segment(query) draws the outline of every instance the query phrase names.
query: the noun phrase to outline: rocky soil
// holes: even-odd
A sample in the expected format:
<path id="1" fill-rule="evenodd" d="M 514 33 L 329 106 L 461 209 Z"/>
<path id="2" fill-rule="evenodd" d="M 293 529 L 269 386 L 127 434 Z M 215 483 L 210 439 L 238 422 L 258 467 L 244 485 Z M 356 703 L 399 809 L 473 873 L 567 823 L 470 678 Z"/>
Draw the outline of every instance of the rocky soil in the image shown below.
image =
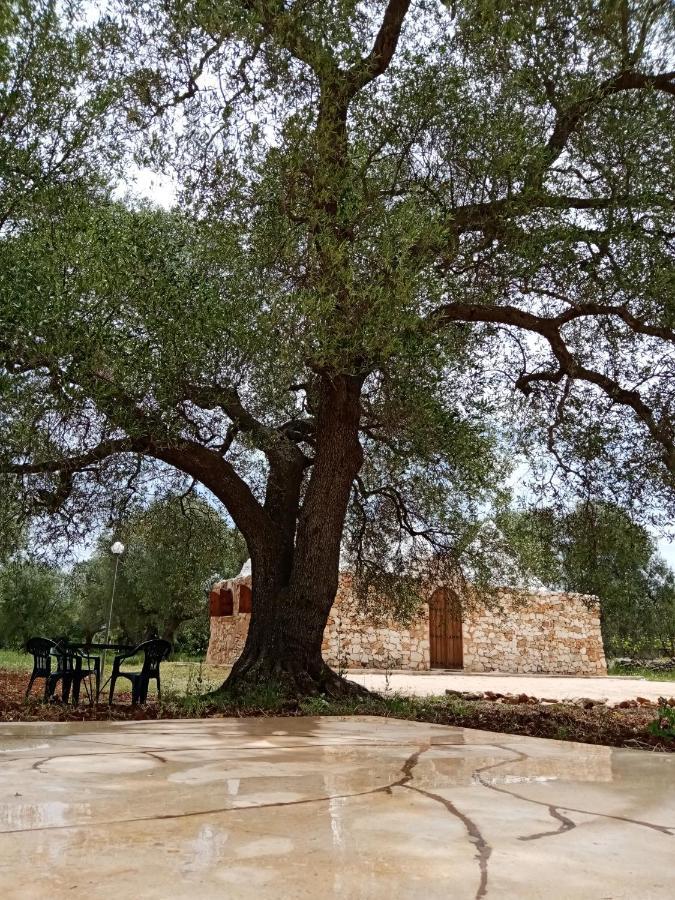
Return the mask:
<path id="1" fill-rule="evenodd" d="M 448 691 L 445 698 L 381 697 L 377 696 L 339 701 L 330 701 L 321 697 L 308 700 L 283 700 L 272 697 L 189 697 L 160 704 L 150 703 L 142 707 L 132 707 L 127 693 L 118 695 L 118 701 L 110 707 L 106 704 L 70 706 L 59 703 L 42 704 L 38 687 L 27 701 L 24 697 L 27 674 L 0 670 L 0 722 L 31 721 L 75 721 L 242 716 L 289 715 L 375 715 L 466 727 L 492 731 L 655 751 L 675 752 L 675 737 L 654 733 L 655 723 L 669 730 L 668 710 L 675 710 L 675 697 L 662 698 L 657 704 L 644 697 L 610 706 L 604 702 L 581 697 L 573 701 L 559 701 L 522 694 L 514 695 L 485 692 L 481 694 Z"/>

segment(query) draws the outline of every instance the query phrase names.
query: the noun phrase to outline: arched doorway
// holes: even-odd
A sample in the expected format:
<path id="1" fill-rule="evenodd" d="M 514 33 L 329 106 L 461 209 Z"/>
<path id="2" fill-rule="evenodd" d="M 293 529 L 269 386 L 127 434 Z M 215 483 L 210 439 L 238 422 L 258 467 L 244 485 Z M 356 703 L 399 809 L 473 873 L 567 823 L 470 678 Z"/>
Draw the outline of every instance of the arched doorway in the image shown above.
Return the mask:
<path id="1" fill-rule="evenodd" d="M 210 617 L 221 617 L 233 615 L 233 593 L 231 589 L 223 586 L 216 586 L 211 591 L 209 597 Z"/>
<path id="2" fill-rule="evenodd" d="M 434 668 L 463 668 L 463 653 L 461 603 L 457 594 L 445 588 L 438 588 L 431 597 L 429 604 L 430 666 Z"/>

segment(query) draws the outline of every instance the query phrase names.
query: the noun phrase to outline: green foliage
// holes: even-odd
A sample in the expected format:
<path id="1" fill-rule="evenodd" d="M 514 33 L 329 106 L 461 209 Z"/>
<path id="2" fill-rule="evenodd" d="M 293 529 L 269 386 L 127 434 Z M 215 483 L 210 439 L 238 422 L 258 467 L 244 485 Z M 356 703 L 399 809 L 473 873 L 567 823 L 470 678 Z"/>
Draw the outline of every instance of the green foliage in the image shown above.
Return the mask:
<path id="1" fill-rule="evenodd" d="M 99 181 L 98 171 L 104 140 L 99 124 L 114 94 L 109 84 L 98 82 L 95 76 L 98 66 L 92 31 L 84 25 L 82 3 L 76 0 L 61 4 L 48 0 L 5 0 L 0 9 L 0 208 L 0 224 L 15 226 L 40 203 L 53 202 L 74 186 L 91 187 Z"/>
<path id="2" fill-rule="evenodd" d="M 26 559 L 17 559 L 0 568 L 0 646 L 17 649 L 23 649 L 27 640 L 33 636 L 55 637 L 72 635 L 76 616 L 75 606 L 69 593 L 67 576 L 56 567 Z"/>
<path id="3" fill-rule="evenodd" d="M 200 482 L 224 503 L 251 547 L 293 546 L 305 513 L 316 544 L 330 541 L 335 569 L 341 529 L 324 527 L 329 516 L 345 517 L 333 491 L 311 488 L 359 453 L 330 456 L 338 413 L 327 397 L 348 380 L 359 385 L 359 439 L 366 458 L 352 490 L 345 540 L 364 587 L 396 593 L 400 575 L 431 555 L 487 582 L 500 547 L 482 526 L 505 502 L 504 483 L 514 465 L 529 465 L 537 489 L 567 510 L 560 553 L 514 526 L 555 581 L 606 594 L 607 622 L 636 605 L 644 548 L 639 532 L 612 521 L 609 510 L 623 505 L 636 517 L 669 517 L 675 509 L 673 415 L 673 80 L 667 48 L 675 25 L 668 0 L 495 2 L 415 0 L 405 3 L 318 2 L 303 4 L 112 0 L 105 15 L 85 28 L 67 4 L 14 0 L 0 23 L 1 80 L 0 119 L 11 123 L 0 146 L 0 470 L 10 475 L 23 512 L 47 529 L 56 522 L 72 542 L 120 517 L 122 508 L 177 470 Z M 179 580 L 139 552 L 124 563 L 129 631 L 161 612 L 149 602 L 151 583 L 188 608 Z M 172 182 L 176 203 L 163 211 L 118 189 L 140 165 Z M 603 544 L 608 533 L 620 534 L 625 561 Z M 89 594 L 105 597 L 110 574 L 98 574 Z M 392 600 L 406 616 L 409 583 Z M 139 548 L 157 536 L 135 525 Z M 101 618 L 102 602 L 92 600 L 91 623 Z M 579 497 L 592 499 L 582 516 L 576 508 Z M 659 596 L 671 590 L 658 572 Z M 162 543 L 167 560 L 181 551 Z"/>
<path id="4" fill-rule="evenodd" d="M 500 518 L 500 526 L 507 536 L 523 567 L 546 585 L 595 596 L 600 599 L 603 636 L 608 656 L 647 656 L 664 654 L 675 655 L 675 574 L 658 555 L 652 539 L 645 527 L 635 522 L 625 510 L 607 503 L 585 503 L 568 513 L 543 508 L 533 512 L 507 513 Z"/>
<path id="5" fill-rule="evenodd" d="M 25 535 L 21 526 L 19 497 L 16 482 L 12 479 L 0 474 L 0 565 L 10 558 L 17 549 L 25 545 Z"/>
<path id="6" fill-rule="evenodd" d="M 148 508 L 134 512 L 117 530 L 113 539 L 123 541 L 126 549 L 118 567 L 112 628 L 131 642 L 138 642 L 154 631 L 177 645 L 177 649 L 201 654 L 205 652 L 209 636 L 208 602 L 204 584 L 216 572 L 227 578 L 237 573 L 246 557 L 245 546 L 239 534 L 228 526 L 219 513 L 200 497 L 169 494 L 155 500 Z M 109 550 L 113 537 L 105 535 L 93 557 L 77 567 L 76 577 L 80 626 L 91 634 L 99 632 L 106 622 L 116 564 Z"/>
<path id="7" fill-rule="evenodd" d="M 675 741 L 675 708 L 665 705 L 659 708 L 657 718 L 650 724 L 649 729 L 650 733 L 656 736 L 669 739 Z"/>

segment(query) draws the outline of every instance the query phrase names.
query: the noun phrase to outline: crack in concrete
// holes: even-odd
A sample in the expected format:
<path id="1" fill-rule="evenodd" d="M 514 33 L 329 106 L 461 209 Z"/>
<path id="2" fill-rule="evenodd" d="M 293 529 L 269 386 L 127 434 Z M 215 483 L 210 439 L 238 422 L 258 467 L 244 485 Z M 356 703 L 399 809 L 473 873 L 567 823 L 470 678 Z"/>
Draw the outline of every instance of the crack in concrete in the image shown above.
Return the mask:
<path id="1" fill-rule="evenodd" d="M 412 770 L 417 763 L 421 754 L 429 748 L 423 748 L 416 751 L 408 757 L 401 768 L 403 774 L 401 778 L 393 782 L 363 791 L 346 794 L 330 795 L 307 799 L 271 803 L 253 804 L 249 806 L 232 806 L 187 812 L 142 816 L 125 819 L 86 823 L 86 828 L 99 827 L 108 827 L 116 825 L 123 825 L 146 821 L 159 821 L 188 818 L 209 815 L 294 806 L 344 799 L 356 798 L 384 792 L 391 793 L 392 787 L 405 786 L 412 778 Z M 83 827 L 83 824 L 73 823 L 6 830 L 0 830 L 0 834 L 12 834 L 41 831 L 64 830 Z"/>
<path id="2" fill-rule="evenodd" d="M 40 774 L 49 774 L 43 771 L 42 766 L 55 760 L 62 759 L 70 759 L 82 757 L 100 757 L 112 755 L 145 755 L 153 758 L 162 763 L 169 762 L 166 758 L 151 750 L 137 750 L 133 751 L 117 751 L 99 752 L 72 754 L 58 754 L 38 759 L 32 763 L 31 768 L 34 771 L 40 772 Z"/>
<path id="3" fill-rule="evenodd" d="M 575 822 L 571 819 L 561 814 L 556 806 L 549 804 L 548 810 L 551 817 L 561 822 L 560 827 L 554 831 L 542 832 L 531 835 L 521 836 L 517 839 L 521 841 L 530 841 L 545 837 L 557 835 L 573 829 L 577 827 Z"/>
<path id="4" fill-rule="evenodd" d="M 393 787 L 399 787 L 416 792 L 443 805 L 450 813 L 461 821 L 467 831 L 470 840 L 476 848 L 476 857 L 478 862 L 480 878 L 475 900 L 485 897 L 487 892 L 488 872 L 488 862 L 492 849 L 473 820 L 459 809 L 449 800 L 437 794 L 425 790 L 410 783 L 414 780 L 414 770 L 423 754 L 439 746 L 448 746 L 441 744 L 427 744 L 408 757 L 401 768 L 402 778 L 385 789 L 391 795 Z"/>
<path id="5" fill-rule="evenodd" d="M 488 880 L 488 863 L 492 852 L 492 848 L 482 834 L 475 822 L 468 816 L 460 810 L 449 800 L 439 795 L 406 783 L 405 788 L 416 792 L 443 805 L 450 813 L 461 821 L 469 835 L 469 839 L 474 845 L 476 849 L 476 857 L 479 867 L 480 879 L 478 888 L 475 896 L 477 900 L 486 896 Z"/>
<path id="6" fill-rule="evenodd" d="M 623 816 L 584 809 L 571 807 L 564 804 L 551 804 L 546 801 L 535 800 L 519 793 L 486 781 L 481 774 L 487 771 L 512 762 L 518 762 L 531 758 L 526 754 L 512 748 L 494 744 L 493 747 L 514 754 L 515 759 L 504 760 L 478 768 L 474 771 L 474 775 L 483 786 L 493 791 L 507 795 L 538 806 L 546 807 L 550 815 L 562 823 L 560 828 L 550 832 L 544 832 L 530 836 L 522 836 L 519 840 L 533 840 L 566 832 L 578 827 L 578 823 L 562 815 L 561 810 L 619 821 L 651 829 L 669 836 L 675 836 L 675 828 L 656 824 Z"/>
<path id="7" fill-rule="evenodd" d="M 56 754 L 49 757 L 38 757 L 37 764 L 57 759 L 99 756 L 114 756 L 144 753 L 156 753 L 160 752 L 164 754 L 188 752 L 208 752 L 219 748 L 219 745 L 205 747 L 147 748 L 124 747 L 120 749 L 104 751 L 92 751 Z M 409 747 L 409 742 L 396 744 L 388 742 L 386 743 L 372 743 L 344 744 L 335 743 L 323 744 L 311 744 L 280 746 L 272 745 L 265 747 L 238 747 L 230 748 L 230 752 L 236 753 L 257 752 L 273 752 L 278 750 L 301 751 L 318 747 L 341 749 L 346 747 L 356 750 L 365 747 Z M 430 744 L 430 747 L 489 747 L 494 746 L 489 744 L 476 744 L 468 745 L 451 742 Z M 16 762 L 27 762 L 36 758 L 31 756 L 0 758 L 0 764 Z M 105 743 L 97 741 L 86 741 L 86 743 Z"/>
<path id="8" fill-rule="evenodd" d="M 143 750 L 142 753 L 143 755 L 148 756 L 159 761 L 164 764 L 168 762 L 168 761 L 165 757 L 160 755 L 157 753 L 150 750 Z M 103 755 L 102 753 L 97 755 Z"/>

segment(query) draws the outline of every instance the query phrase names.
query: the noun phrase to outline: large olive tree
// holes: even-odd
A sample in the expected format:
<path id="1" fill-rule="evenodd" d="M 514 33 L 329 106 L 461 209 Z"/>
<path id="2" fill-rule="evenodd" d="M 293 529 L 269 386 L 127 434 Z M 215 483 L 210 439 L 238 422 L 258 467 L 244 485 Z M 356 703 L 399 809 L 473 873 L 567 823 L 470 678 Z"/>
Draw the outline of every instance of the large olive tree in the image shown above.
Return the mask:
<path id="1" fill-rule="evenodd" d="M 117 105 L 100 120 L 101 132 L 114 128 L 120 155 L 162 173 L 175 188 L 175 208 L 167 212 L 80 194 L 36 209 L 2 241 L 3 467 L 35 504 L 73 512 L 81 500 L 102 504 L 106 484 L 133 486 L 152 462 L 183 472 L 209 489 L 224 504 L 247 542 L 253 566 L 253 610 L 246 646 L 229 679 L 232 686 L 269 677 L 284 680 L 300 691 L 348 689 L 320 658 L 322 634 L 336 590 L 341 547 L 353 552 L 366 579 L 388 580 L 427 541 L 436 558 L 474 551 L 480 541 L 470 526 L 501 482 L 508 456 L 527 452 L 540 482 L 556 490 L 589 491 L 643 507 L 668 509 L 675 470 L 673 408 L 672 179 L 675 76 L 667 53 L 674 31 L 672 4 L 663 0 L 543 0 L 527 2 L 396 0 L 381 3 L 263 0 L 119 0 L 98 27 L 99 53 Z"/>

